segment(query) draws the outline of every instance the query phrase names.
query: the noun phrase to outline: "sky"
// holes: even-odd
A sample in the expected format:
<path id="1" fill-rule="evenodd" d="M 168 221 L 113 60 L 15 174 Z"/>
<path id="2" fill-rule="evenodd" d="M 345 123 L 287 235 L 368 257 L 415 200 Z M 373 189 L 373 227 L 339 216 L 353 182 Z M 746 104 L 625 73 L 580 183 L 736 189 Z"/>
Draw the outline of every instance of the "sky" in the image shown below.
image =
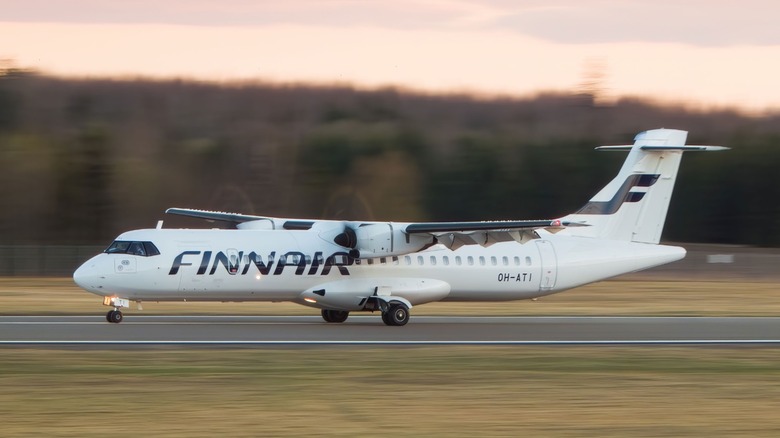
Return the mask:
<path id="1" fill-rule="evenodd" d="M 249 80 L 353 84 L 365 88 L 396 86 L 427 92 L 468 92 L 483 95 L 531 95 L 539 92 L 581 90 L 584 83 L 596 82 L 605 99 L 636 96 L 702 107 L 735 106 L 749 111 L 780 110 L 780 25 L 780 2 L 770 0 L 710 1 L 696 0 L 303 0 L 208 0 L 0 0 L 0 57 L 18 66 L 66 76 L 172 77 L 222 81 Z"/>

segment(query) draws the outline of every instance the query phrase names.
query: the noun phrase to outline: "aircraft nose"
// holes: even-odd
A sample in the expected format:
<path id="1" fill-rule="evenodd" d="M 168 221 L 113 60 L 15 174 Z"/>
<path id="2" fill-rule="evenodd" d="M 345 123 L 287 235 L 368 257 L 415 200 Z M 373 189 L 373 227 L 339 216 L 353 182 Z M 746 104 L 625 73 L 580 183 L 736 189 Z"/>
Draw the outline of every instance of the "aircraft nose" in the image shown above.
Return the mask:
<path id="1" fill-rule="evenodd" d="M 97 257 L 89 260 L 76 269 L 73 274 L 73 280 L 81 288 L 94 293 L 100 293 L 103 287 L 102 283 L 105 279 L 105 275 L 102 275 L 99 271 L 99 263 L 95 260 Z"/>

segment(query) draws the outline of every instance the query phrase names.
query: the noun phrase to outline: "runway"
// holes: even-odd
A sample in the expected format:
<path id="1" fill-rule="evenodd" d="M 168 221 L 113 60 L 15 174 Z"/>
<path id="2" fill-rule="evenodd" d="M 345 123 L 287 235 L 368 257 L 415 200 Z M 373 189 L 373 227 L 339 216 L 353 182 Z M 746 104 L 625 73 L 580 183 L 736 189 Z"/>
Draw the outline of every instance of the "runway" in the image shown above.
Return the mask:
<path id="1" fill-rule="evenodd" d="M 128 315 L 121 324 L 108 324 L 103 316 L 0 316 L 0 346 L 90 346 L 98 348 L 129 346 L 179 345 L 224 346 L 261 346 L 284 345 L 294 346 L 361 345 L 387 346 L 400 345 L 707 345 L 780 345 L 780 318 L 768 317 L 450 317 L 416 316 L 405 327 L 389 327 L 384 325 L 378 316 L 351 316 L 344 324 L 327 324 L 319 316 L 148 316 Z"/>

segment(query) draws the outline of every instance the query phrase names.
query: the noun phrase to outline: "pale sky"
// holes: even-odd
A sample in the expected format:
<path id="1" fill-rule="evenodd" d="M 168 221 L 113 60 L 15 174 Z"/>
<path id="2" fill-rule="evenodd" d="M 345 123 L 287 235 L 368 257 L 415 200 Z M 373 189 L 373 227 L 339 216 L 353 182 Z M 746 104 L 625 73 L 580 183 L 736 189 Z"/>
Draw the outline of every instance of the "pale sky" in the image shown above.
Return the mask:
<path id="1" fill-rule="evenodd" d="M 211 80 L 253 79 L 283 82 L 351 83 L 363 87 L 394 85 L 434 92 L 465 91 L 490 94 L 528 95 L 541 91 L 569 91 L 577 88 L 594 69 L 603 72 L 603 86 L 611 96 L 635 95 L 705 106 L 735 105 L 749 110 L 780 109 L 780 25 L 780 2 L 768 0 L 719 1 L 687 0 L 305 0 L 270 1 L 260 0 L 122 0 L 0 0 L 0 59 L 12 59 L 18 65 L 61 75 L 182 77 Z"/>

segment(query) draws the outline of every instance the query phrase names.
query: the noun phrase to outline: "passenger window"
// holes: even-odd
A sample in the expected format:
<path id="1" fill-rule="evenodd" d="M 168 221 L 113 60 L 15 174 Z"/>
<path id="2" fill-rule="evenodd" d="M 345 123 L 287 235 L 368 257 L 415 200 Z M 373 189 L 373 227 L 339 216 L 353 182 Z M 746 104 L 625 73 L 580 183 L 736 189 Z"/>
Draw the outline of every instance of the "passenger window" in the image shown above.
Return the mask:
<path id="1" fill-rule="evenodd" d="M 474 260 L 472 256 L 468 256 L 467 258 L 467 262 L 470 266 L 474 264 Z"/>
<path id="2" fill-rule="evenodd" d="M 532 262 L 531 257 L 527 256 L 525 259 L 526 263 L 527 266 L 531 266 Z"/>
<path id="3" fill-rule="evenodd" d="M 508 266 L 509 264 L 509 260 L 507 256 L 504 256 L 502 259 L 502 261 L 504 266 Z"/>
<path id="4" fill-rule="evenodd" d="M 491 263 L 493 266 L 497 265 L 497 258 L 495 256 L 491 256 L 490 261 L 491 259 Z"/>
<path id="5" fill-rule="evenodd" d="M 432 266 L 435 266 L 437 264 L 437 260 L 436 260 L 435 256 L 430 256 L 430 261 Z"/>
<path id="6" fill-rule="evenodd" d="M 443 259 L 443 264 L 446 266 L 450 265 L 449 264 L 449 260 L 448 256 L 444 256 Z"/>
<path id="7" fill-rule="evenodd" d="M 406 265 L 411 265 L 411 257 L 409 256 L 404 256 L 404 261 Z"/>
<path id="8" fill-rule="evenodd" d="M 392 259 L 393 265 L 399 265 L 399 258 L 397 256 L 393 256 Z"/>
<path id="9" fill-rule="evenodd" d="M 460 256 L 456 256 L 455 259 L 455 264 L 459 266 L 462 264 L 462 261 Z"/>
<path id="10" fill-rule="evenodd" d="M 485 262 L 485 258 L 484 256 L 480 256 L 479 258 L 479 262 L 481 266 L 484 266 L 486 261 Z"/>
<path id="11" fill-rule="evenodd" d="M 514 259 L 514 264 L 517 266 L 521 265 L 520 264 L 520 258 L 517 256 L 515 256 Z"/>
<path id="12" fill-rule="evenodd" d="M 424 257 L 422 256 L 418 256 L 418 264 L 422 266 L 423 264 L 424 266 Z"/>
<path id="13" fill-rule="evenodd" d="M 380 262 L 381 264 L 385 264 L 387 263 L 387 259 L 383 257 L 384 258 L 380 258 Z"/>

